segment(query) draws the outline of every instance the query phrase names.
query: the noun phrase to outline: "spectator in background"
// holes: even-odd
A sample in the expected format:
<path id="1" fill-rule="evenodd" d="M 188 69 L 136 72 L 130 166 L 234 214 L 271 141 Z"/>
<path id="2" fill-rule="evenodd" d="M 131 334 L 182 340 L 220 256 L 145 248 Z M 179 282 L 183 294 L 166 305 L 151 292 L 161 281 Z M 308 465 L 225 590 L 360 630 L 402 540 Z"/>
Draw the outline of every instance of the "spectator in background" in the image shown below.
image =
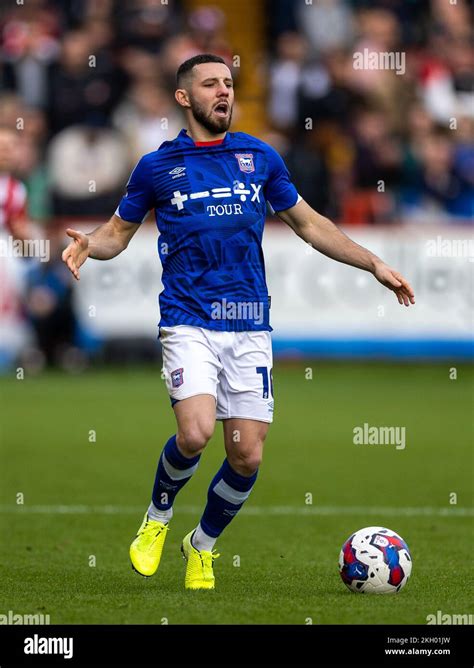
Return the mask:
<path id="1" fill-rule="evenodd" d="M 116 6 L 116 15 L 118 30 L 118 42 L 133 47 L 155 54 L 161 50 L 164 41 L 171 31 L 172 23 L 172 16 L 170 6 L 174 3 L 164 3 L 160 0 L 123 0 Z"/>
<path id="2" fill-rule="evenodd" d="M 50 144 L 49 157 L 49 169 L 53 198 L 55 215 L 64 216 L 91 215 L 109 215 L 114 210 L 121 195 L 129 172 L 129 156 L 123 139 L 117 132 L 90 121 L 88 125 L 79 125 L 68 127 L 54 137 Z"/>
<path id="3" fill-rule="evenodd" d="M 354 184 L 356 188 L 376 188 L 382 180 L 385 188 L 394 188 L 399 182 L 402 155 L 397 138 L 393 135 L 386 116 L 379 110 L 375 108 L 367 108 L 359 111 L 356 115 L 353 126 L 354 134 L 354 143 L 356 152 L 354 168 Z"/>
<path id="4" fill-rule="evenodd" d="M 14 158 L 11 162 L 11 174 L 18 179 L 26 187 L 27 201 L 25 212 L 26 217 L 33 221 L 46 222 L 51 214 L 50 200 L 49 196 L 47 171 L 44 159 L 44 154 L 47 135 L 47 131 L 45 114 L 39 109 L 25 107 L 17 96 L 5 95 L 0 101 L 0 125 L 10 130 L 14 138 L 15 145 Z M 39 234 L 39 229 L 32 235 L 36 238 Z M 17 130 L 19 118 L 22 122 Z M 30 228 L 30 237 L 32 232 Z"/>
<path id="5" fill-rule="evenodd" d="M 47 104 L 48 90 L 48 82 L 47 77 L 48 67 L 55 59 L 59 51 L 60 20 L 58 14 L 51 8 L 46 0 L 33 0 L 24 4 L 9 3 L 10 11 L 0 23 L 1 41 L 1 56 L 0 60 L 3 64 L 3 86 L 8 90 L 14 91 L 26 105 L 43 107 Z"/>
<path id="6" fill-rule="evenodd" d="M 200 53 L 213 53 L 222 57 L 232 70 L 232 52 L 226 36 L 226 18 L 224 14 L 218 7 L 200 7 L 189 14 L 186 28 L 183 32 L 168 39 L 160 55 L 160 66 L 164 75 L 165 84 L 174 92 L 176 72 L 180 64 L 189 58 Z M 234 83 L 238 80 L 238 69 L 233 69 Z"/>
<path id="7" fill-rule="evenodd" d="M 471 173 L 470 179 L 460 168 L 460 163 L 456 164 L 456 149 L 452 141 L 451 132 L 438 125 L 420 140 L 416 151 L 414 155 L 417 160 L 416 171 L 404 189 L 402 198 L 405 215 L 413 217 L 420 221 L 424 220 L 432 221 L 434 212 L 437 219 L 454 218 L 459 222 L 470 222 L 474 208 L 474 192 Z"/>
<path id="8" fill-rule="evenodd" d="M 295 32 L 284 32 L 276 39 L 276 58 L 270 65 L 269 74 L 269 96 L 268 111 L 270 120 L 277 129 L 288 130 L 296 125 L 298 114 L 298 94 L 302 82 L 303 72 L 307 59 L 308 45 L 306 40 L 299 34 Z"/>
<path id="9" fill-rule="evenodd" d="M 433 119 L 419 99 L 413 101 L 408 113 L 407 120 L 405 128 L 409 142 L 416 146 L 420 140 L 427 136 L 433 129 L 434 123 Z"/>
<path id="10" fill-rule="evenodd" d="M 17 239 L 23 240 L 29 238 L 29 226 L 27 220 L 27 193 L 24 184 L 14 176 L 16 171 L 19 147 L 19 138 L 17 132 L 8 126 L 0 127 L 0 232 L 6 233 Z"/>
<path id="11" fill-rule="evenodd" d="M 188 21 L 190 36 L 198 52 L 212 53 L 222 57 L 229 64 L 231 63 L 232 53 L 226 34 L 226 16 L 222 10 L 213 6 L 203 6 L 196 9 L 189 14 Z"/>
<path id="12" fill-rule="evenodd" d="M 54 134 L 71 125 L 81 123 L 86 116 L 96 118 L 98 122 L 106 122 L 122 94 L 124 84 L 123 75 L 105 50 L 93 54 L 93 43 L 90 36 L 83 30 L 74 30 L 64 36 L 60 58 L 51 68 L 49 80 L 49 104 L 48 111 L 50 130 Z"/>
<path id="13" fill-rule="evenodd" d="M 364 96 L 368 102 L 377 106 L 387 117 L 391 125 L 395 127 L 404 118 L 408 102 L 407 95 L 411 95 L 412 77 L 410 69 L 411 63 L 407 56 L 406 49 L 401 41 L 401 26 L 395 14 L 389 10 L 377 7 L 372 9 L 363 9 L 356 15 L 358 36 L 353 47 L 353 54 L 375 53 L 397 53 L 406 58 L 401 70 L 404 74 L 398 75 L 395 69 L 373 68 L 356 69 L 352 63 L 351 85 L 353 90 Z"/>
<path id="14" fill-rule="evenodd" d="M 311 118 L 316 125 L 323 121 L 332 123 L 337 125 L 341 133 L 347 132 L 355 108 L 365 100 L 364 95 L 354 89 L 352 78 L 353 71 L 351 55 L 347 51 L 336 50 L 325 53 L 320 62 L 318 68 L 309 68 L 304 74 L 299 92 L 298 106 L 299 128 L 304 127 L 305 119 Z"/>
<path id="15" fill-rule="evenodd" d="M 25 104 L 32 107 L 46 107 L 48 100 L 48 67 L 55 59 L 59 51 L 59 43 L 57 33 L 59 26 L 52 15 L 44 8 L 42 12 L 35 12 L 33 5 L 23 12 L 19 11 L 12 14 L 11 19 L 7 21 L 3 29 L 3 43 L 2 54 L 4 62 L 4 82 L 7 89 L 14 90 Z M 47 3 L 37 3 L 37 10 Z"/>
<path id="16" fill-rule="evenodd" d="M 138 82 L 133 85 L 128 94 L 127 98 L 116 111 L 113 118 L 114 126 L 120 131 L 127 142 L 129 148 L 132 165 L 136 164 L 141 156 L 157 149 L 163 141 L 173 139 L 180 131 L 183 126 L 183 120 L 170 94 L 162 87 L 146 82 Z"/>
<path id="17" fill-rule="evenodd" d="M 355 11 L 366 9 L 383 9 L 392 13 L 395 15 L 400 26 L 403 45 L 408 47 L 421 44 L 423 41 L 429 17 L 429 6 L 430 0 L 347 0 L 347 4 Z"/>
<path id="18" fill-rule="evenodd" d="M 160 55 L 159 65 L 166 85 L 171 92 L 176 82 L 176 72 L 180 64 L 189 58 L 196 55 L 201 52 L 188 32 L 174 35 L 167 40 Z"/>
<path id="19" fill-rule="evenodd" d="M 91 53 L 94 54 L 100 53 L 105 54 L 110 54 L 115 45 L 115 38 L 116 38 L 113 25 L 110 21 L 100 18 L 91 17 L 91 18 L 84 22 L 80 28 L 88 34 L 91 45 Z"/>
<path id="20" fill-rule="evenodd" d="M 298 32 L 296 16 L 296 4 L 294 0 L 262 0 L 266 3 L 265 12 L 268 22 L 268 33 L 269 41 L 268 48 L 272 50 L 271 55 L 273 58 L 273 46 L 280 35 L 285 32 Z"/>
<path id="21" fill-rule="evenodd" d="M 58 366 L 69 371 L 81 371 L 86 363 L 86 355 L 77 345 L 80 335 L 80 330 L 73 306 L 73 300 L 71 276 L 61 259 L 61 241 L 55 233 L 51 239 L 51 256 L 48 262 L 37 262 L 32 264 L 26 275 L 26 281 L 24 301 L 24 309 L 35 333 L 37 347 L 28 348 L 24 351 L 22 362 L 30 370 L 38 372 L 45 366 Z"/>
<path id="22" fill-rule="evenodd" d="M 17 123 L 19 118 L 23 118 L 24 106 L 21 102 L 19 96 L 13 93 L 4 93 L 0 98 L 0 125 L 12 128 L 17 128 Z"/>
<path id="23" fill-rule="evenodd" d="M 49 221 L 52 213 L 52 204 L 50 194 L 50 187 L 47 169 L 42 154 L 40 146 L 28 133 L 21 133 L 18 140 L 18 148 L 16 172 L 18 176 L 26 186 L 28 206 L 27 204 L 28 217 L 40 223 L 45 223 Z"/>
<path id="24" fill-rule="evenodd" d="M 311 146 L 311 133 L 307 133 L 307 141 L 290 141 L 284 134 L 270 130 L 261 138 L 271 145 L 283 157 L 294 182 L 298 184 L 298 192 L 308 204 L 323 215 L 327 213 L 330 195 L 327 169 L 322 158 L 314 146 Z"/>
<path id="25" fill-rule="evenodd" d="M 469 4 L 466 0 L 456 0 L 456 2 L 449 2 L 447 3 L 443 0 L 430 0 L 431 20 L 431 27 L 434 31 L 444 35 L 447 34 L 454 37 L 465 37 L 469 35 L 471 31 L 471 16 Z"/>
<path id="26" fill-rule="evenodd" d="M 309 4 L 304 0 L 296 0 L 296 16 L 299 32 L 306 37 L 311 46 L 313 52 L 322 52 L 345 49 L 351 45 L 353 39 L 354 29 L 353 13 L 345 0 L 320 0 L 316 3 Z"/>
<path id="27" fill-rule="evenodd" d="M 354 156 L 354 145 L 349 133 L 355 109 L 363 104 L 365 97 L 352 88 L 352 59 L 350 53 L 343 50 L 326 51 L 319 62 L 304 70 L 298 96 L 298 141 L 306 146 L 307 150 L 319 154 L 328 172 L 328 197 L 326 215 L 338 219 L 341 215 L 341 206 L 348 190 L 352 185 L 352 167 Z"/>
<path id="28" fill-rule="evenodd" d="M 425 110 L 432 120 L 431 132 L 426 135 L 424 144 L 413 144 L 415 159 L 425 164 L 423 181 L 426 187 L 426 180 L 431 184 L 423 193 L 437 210 L 441 206 L 453 215 L 472 219 L 473 208 L 474 158 L 472 135 L 474 112 L 474 76 L 472 67 L 474 56 L 472 41 L 472 8 L 466 0 L 459 0 L 454 4 L 446 3 L 441 0 L 431 0 L 431 20 L 428 27 L 428 47 L 419 70 L 420 93 Z M 443 179 L 438 167 L 427 165 L 427 155 L 439 155 L 445 170 Z M 421 188 L 419 179 L 417 183 Z"/>
<path id="29" fill-rule="evenodd" d="M 120 51 L 118 58 L 119 63 L 122 70 L 125 74 L 129 81 L 134 83 L 145 82 L 152 84 L 158 84 L 162 76 L 162 70 L 159 59 L 156 55 L 139 48 L 133 47 L 126 47 Z"/>
<path id="30" fill-rule="evenodd" d="M 400 146 L 389 125 L 386 115 L 376 108 L 365 108 L 357 112 L 353 126 L 354 155 L 351 190 L 347 193 L 343 205 L 344 219 L 349 223 L 357 224 L 391 222 L 397 218 L 395 191 L 400 182 L 403 157 Z"/>
<path id="31" fill-rule="evenodd" d="M 473 69 L 474 55 L 470 36 L 452 35 L 444 32 L 433 40 L 436 45 L 432 50 L 434 55 L 426 58 L 420 70 L 419 81 L 425 105 L 428 111 L 436 122 L 447 125 L 454 119 L 460 116 L 468 116 L 474 119 L 474 73 Z"/>
<path id="32" fill-rule="evenodd" d="M 458 120 L 456 132 L 456 136 L 457 142 L 454 146 L 454 168 L 459 175 L 469 184 L 471 189 L 474 188 L 474 161 L 473 128 L 473 123 L 470 118 L 461 116 Z"/>
<path id="33" fill-rule="evenodd" d="M 111 22 L 113 21 L 113 15 L 117 4 L 116 0 L 69 0 L 66 2 L 63 0 L 49 0 L 49 4 L 55 7 L 56 14 L 61 17 L 62 24 L 67 30 L 76 29 L 88 21 L 96 19 Z"/>

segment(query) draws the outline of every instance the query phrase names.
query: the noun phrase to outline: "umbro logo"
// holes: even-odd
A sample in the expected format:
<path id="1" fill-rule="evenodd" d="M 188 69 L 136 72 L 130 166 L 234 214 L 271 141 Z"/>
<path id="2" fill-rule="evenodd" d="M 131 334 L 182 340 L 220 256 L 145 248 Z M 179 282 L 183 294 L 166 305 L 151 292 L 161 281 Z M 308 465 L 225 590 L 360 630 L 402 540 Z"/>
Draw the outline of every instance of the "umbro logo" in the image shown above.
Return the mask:
<path id="1" fill-rule="evenodd" d="M 181 166 L 173 169 L 168 173 L 173 176 L 171 177 L 175 179 L 181 176 L 184 176 L 184 171 L 185 173 L 186 168 L 185 166 Z"/>

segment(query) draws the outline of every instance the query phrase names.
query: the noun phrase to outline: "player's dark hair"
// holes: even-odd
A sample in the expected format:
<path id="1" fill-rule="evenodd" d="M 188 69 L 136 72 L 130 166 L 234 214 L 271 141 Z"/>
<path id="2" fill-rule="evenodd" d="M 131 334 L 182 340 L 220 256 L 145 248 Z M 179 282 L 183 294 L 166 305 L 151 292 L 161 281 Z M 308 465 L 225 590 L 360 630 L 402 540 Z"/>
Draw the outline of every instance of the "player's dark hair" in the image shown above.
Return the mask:
<path id="1" fill-rule="evenodd" d="M 176 77 L 178 87 L 180 87 L 183 80 L 191 71 L 196 65 L 208 63 L 217 63 L 226 64 L 223 58 L 219 56 L 212 54 L 199 54 L 183 62 L 178 69 Z"/>

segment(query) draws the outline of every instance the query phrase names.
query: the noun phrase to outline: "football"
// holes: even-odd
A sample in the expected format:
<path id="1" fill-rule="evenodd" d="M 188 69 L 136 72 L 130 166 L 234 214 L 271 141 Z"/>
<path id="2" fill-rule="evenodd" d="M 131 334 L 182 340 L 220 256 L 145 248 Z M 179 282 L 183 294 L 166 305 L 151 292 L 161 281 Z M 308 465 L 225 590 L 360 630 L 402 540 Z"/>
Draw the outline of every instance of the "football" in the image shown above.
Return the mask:
<path id="1" fill-rule="evenodd" d="M 361 593 L 367 593 L 384 594 L 397 593 L 404 587 L 410 576 L 412 568 L 412 561 L 408 546 L 400 536 L 389 529 L 382 527 L 367 527 L 357 531 L 346 540 L 341 549 L 339 559 L 339 569 L 342 580 L 351 591 Z"/>

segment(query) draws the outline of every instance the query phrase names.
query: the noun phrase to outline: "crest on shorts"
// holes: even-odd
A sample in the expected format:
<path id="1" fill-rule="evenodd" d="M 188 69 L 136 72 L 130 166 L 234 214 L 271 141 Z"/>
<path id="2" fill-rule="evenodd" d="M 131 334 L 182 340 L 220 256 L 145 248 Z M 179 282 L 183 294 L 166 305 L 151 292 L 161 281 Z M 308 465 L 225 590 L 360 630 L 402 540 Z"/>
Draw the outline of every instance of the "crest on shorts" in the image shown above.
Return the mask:
<path id="1" fill-rule="evenodd" d="M 255 168 L 253 160 L 253 154 L 235 154 L 236 159 L 237 158 L 240 170 L 246 173 L 251 173 L 255 171 Z"/>
<path id="2" fill-rule="evenodd" d="M 176 388 L 180 387 L 183 383 L 184 382 L 183 377 L 184 368 L 180 368 L 171 372 L 172 388 Z"/>

